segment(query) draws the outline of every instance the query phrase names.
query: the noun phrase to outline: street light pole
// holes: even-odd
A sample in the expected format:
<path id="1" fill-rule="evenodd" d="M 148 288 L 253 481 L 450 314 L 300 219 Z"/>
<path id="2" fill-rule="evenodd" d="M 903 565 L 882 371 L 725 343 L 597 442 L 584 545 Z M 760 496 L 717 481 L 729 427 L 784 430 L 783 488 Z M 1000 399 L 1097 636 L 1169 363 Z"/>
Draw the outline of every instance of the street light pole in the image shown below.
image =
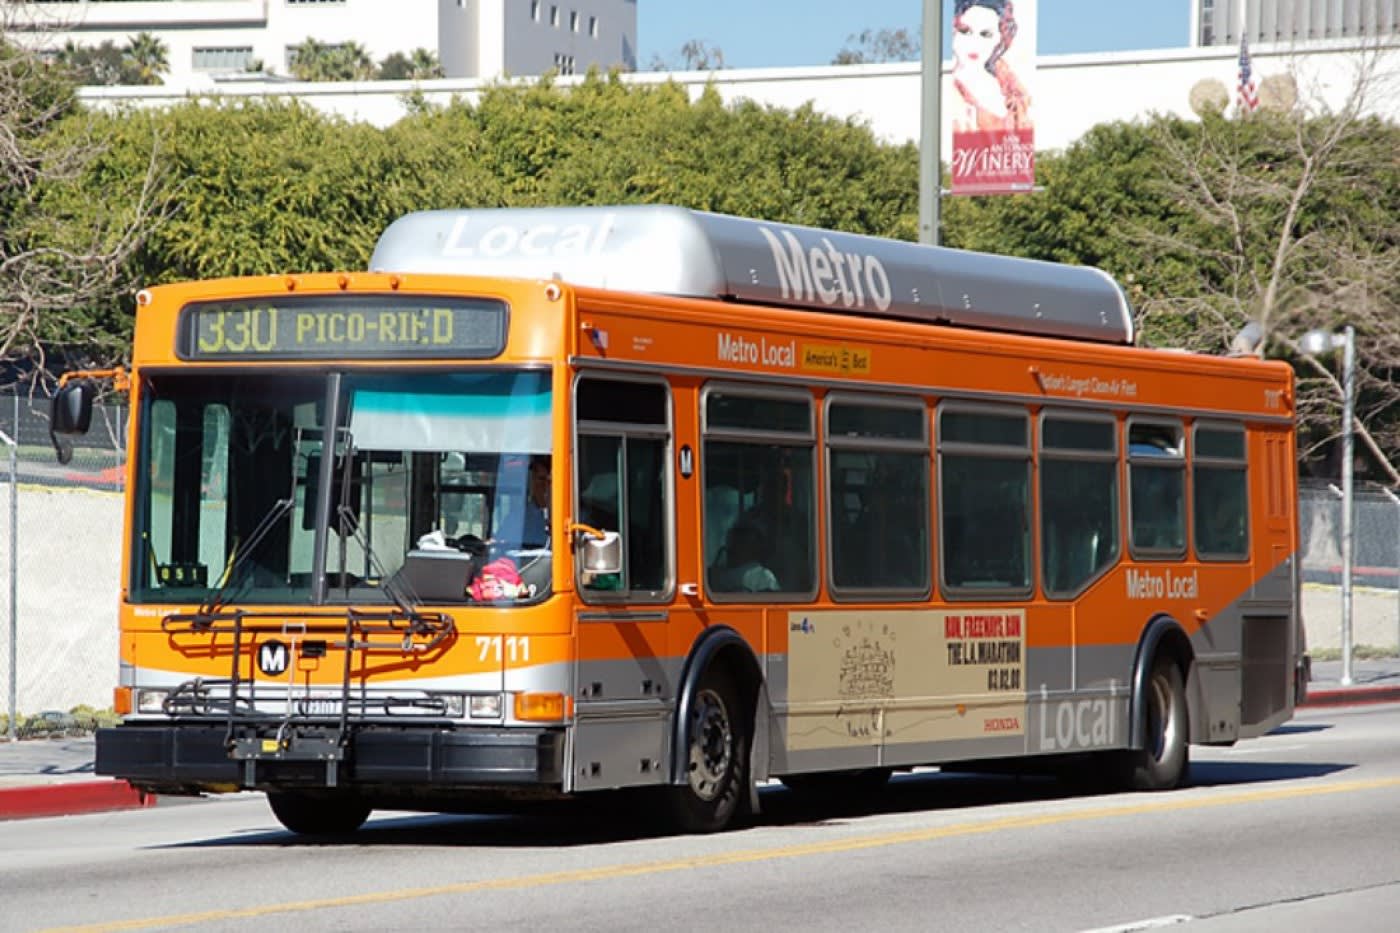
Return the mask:
<path id="1" fill-rule="evenodd" d="M 1347 325 L 1342 334 L 1343 361 L 1342 488 L 1343 495 L 1341 540 L 1342 574 L 1342 666 L 1341 685 L 1353 684 L 1353 589 L 1354 537 L 1354 423 L 1354 375 L 1355 359 L 1353 326 Z"/>
<path id="2" fill-rule="evenodd" d="M 9 449 L 9 453 L 10 553 L 10 589 L 8 711 L 7 739 L 12 742 L 17 741 L 17 663 L 18 601 L 17 566 L 18 520 L 17 497 L 18 492 L 17 475 L 17 441 L 0 429 L 0 439 Z M 15 430 L 18 435 L 18 393 L 15 397 Z"/>
<path id="3" fill-rule="evenodd" d="M 1355 367 L 1354 328 L 1349 325 L 1339 334 L 1318 330 L 1308 331 L 1300 345 L 1305 352 L 1315 355 L 1327 350 L 1341 348 L 1343 353 L 1342 396 L 1343 394 L 1341 489 L 1342 509 L 1340 543 L 1342 566 L 1341 596 L 1342 600 L 1341 636 L 1342 666 L 1341 684 L 1353 684 L 1353 646 L 1352 641 L 1354 513 L 1354 415 Z"/>
<path id="4" fill-rule="evenodd" d="M 941 162 L 942 14 L 942 0 L 923 0 L 921 72 L 921 125 L 919 191 L 919 242 L 932 245 L 939 244 L 939 217 L 941 190 Z"/>

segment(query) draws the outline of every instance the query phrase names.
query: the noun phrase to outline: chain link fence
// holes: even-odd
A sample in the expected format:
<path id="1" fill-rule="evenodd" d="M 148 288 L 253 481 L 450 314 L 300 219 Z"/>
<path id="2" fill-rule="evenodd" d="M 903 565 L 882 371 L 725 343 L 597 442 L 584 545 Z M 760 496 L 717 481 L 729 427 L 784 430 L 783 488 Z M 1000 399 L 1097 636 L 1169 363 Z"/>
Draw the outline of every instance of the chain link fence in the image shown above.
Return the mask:
<path id="1" fill-rule="evenodd" d="M 124 406 L 96 406 L 90 433 L 79 441 L 70 464 L 58 464 L 48 434 L 48 398 L 0 392 L 0 634 L 0 739 L 88 730 L 111 705 L 112 689 L 117 679 L 117 614 L 123 514 L 122 494 L 126 411 Z"/>
<path id="2" fill-rule="evenodd" d="M 1352 642 L 1358 653 L 1400 655 L 1400 504 L 1381 488 L 1360 487 L 1354 490 Z M 1341 526 L 1342 504 L 1340 491 L 1324 483 L 1304 486 L 1300 491 L 1300 532 L 1302 544 L 1303 614 L 1310 652 L 1324 654 L 1341 649 L 1342 591 Z"/>

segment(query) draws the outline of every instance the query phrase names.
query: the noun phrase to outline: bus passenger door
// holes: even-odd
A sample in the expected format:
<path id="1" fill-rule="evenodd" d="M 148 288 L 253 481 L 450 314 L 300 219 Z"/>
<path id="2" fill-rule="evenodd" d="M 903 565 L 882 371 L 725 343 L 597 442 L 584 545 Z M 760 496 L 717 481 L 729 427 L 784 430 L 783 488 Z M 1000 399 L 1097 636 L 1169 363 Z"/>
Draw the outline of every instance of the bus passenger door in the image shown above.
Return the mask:
<path id="1" fill-rule="evenodd" d="M 594 576 L 577 571 L 575 714 L 572 787 L 577 790 L 647 785 L 666 782 L 674 694 L 679 678 L 679 661 L 667 657 L 673 560 L 668 398 L 664 382 L 583 376 L 576 385 L 577 432 L 573 470 L 573 496 L 575 521 L 597 529 L 620 532 L 624 546 L 621 572 Z"/>

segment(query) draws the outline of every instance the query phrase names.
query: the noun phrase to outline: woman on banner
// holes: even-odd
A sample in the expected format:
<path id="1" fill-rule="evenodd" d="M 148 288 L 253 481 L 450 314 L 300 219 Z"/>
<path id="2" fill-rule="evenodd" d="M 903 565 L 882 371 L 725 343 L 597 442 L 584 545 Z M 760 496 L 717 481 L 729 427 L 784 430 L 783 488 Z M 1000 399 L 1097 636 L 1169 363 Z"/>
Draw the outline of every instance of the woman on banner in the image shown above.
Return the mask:
<path id="1" fill-rule="evenodd" d="M 955 0 L 954 8 L 952 46 L 954 61 L 951 80 L 963 106 L 954 110 L 952 121 L 954 131 L 980 131 L 1031 127 L 1029 107 L 1030 97 L 1005 58 L 1018 30 L 1012 0 Z"/>

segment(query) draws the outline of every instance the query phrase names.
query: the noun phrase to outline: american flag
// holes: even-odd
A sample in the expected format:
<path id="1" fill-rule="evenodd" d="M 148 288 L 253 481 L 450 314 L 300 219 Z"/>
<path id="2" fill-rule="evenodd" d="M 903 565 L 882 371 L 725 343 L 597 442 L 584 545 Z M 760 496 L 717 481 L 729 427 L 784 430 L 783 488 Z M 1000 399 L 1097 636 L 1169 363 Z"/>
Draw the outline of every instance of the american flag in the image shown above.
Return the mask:
<path id="1" fill-rule="evenodd" d="M 1247 39 L 1242 35 L 1238 62 L 1239 66 L 1239 82 L 1237 91 L 1239 108 L 1242 112 L 1253 112 L 1257 107 L 1259 102 L 1248 49 Z"/>

